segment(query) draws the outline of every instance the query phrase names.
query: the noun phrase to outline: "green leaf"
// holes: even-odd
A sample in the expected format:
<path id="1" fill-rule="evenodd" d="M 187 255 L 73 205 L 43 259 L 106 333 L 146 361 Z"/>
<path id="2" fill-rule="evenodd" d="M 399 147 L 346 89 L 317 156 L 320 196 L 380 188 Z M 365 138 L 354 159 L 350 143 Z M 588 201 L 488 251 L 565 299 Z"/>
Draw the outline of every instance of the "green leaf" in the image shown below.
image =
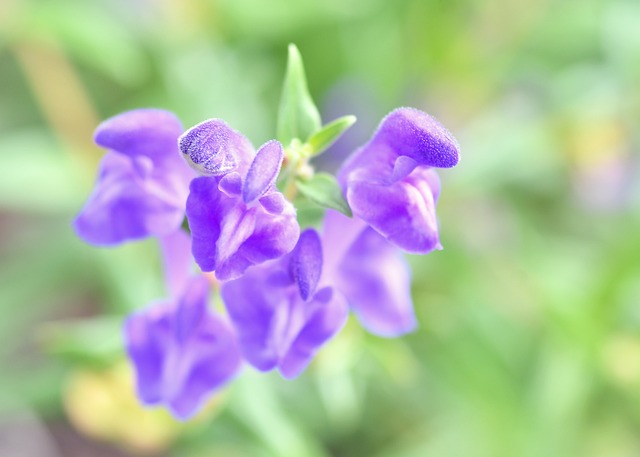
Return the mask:
<path id="1" fill-rule="evenodd" d="M 294 138 L 304 141 L 315 132 L 320 129 L 321 123 L 319 112 L 308 91 L 302 59 L 296 46 L 290 43 L 287 69 L 279 109 L 277 127 L 278 139 L 284 146 L 288 146 Z"/>
<path id="2" fill-rule="evenodd" d="M 326 173 L 319 173 L 307 180 L 299 179 L 296 182 L 299 191 L 313 201 L 321 206 L 339 211 L 349 217 L 353 216 L 347 200 L 343 196 L 341 188 L 337 181 L 333 176 Z"/>
<path id="3" fill-rule="evenodd" d="M 39 329 L 39 340 L 46 352 L 56 357 L 74 364 L 92 365 L 97 366 L 106 364 L 121 356 L 123 351 L 122 334 L 123 317 L 103 316 L 85 320 L 50 323 L 43 326 Z"/>
<path id="4" fill-rule="evenodd" d="M 329 147 L 349 128 L 356 122 L 356 116 L 348 115 L 337 119 L 324 126 L 319 130 L 312 134 L 308 141 L 311 151 L 312 156 L 318 155 Z"/>

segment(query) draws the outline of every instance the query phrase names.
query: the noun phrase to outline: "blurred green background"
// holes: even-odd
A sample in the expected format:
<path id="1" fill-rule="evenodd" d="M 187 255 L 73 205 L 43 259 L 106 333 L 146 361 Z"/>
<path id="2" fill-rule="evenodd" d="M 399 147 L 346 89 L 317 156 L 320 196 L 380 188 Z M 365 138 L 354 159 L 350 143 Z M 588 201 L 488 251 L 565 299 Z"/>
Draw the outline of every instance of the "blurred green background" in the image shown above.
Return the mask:
<path id="1" fill-rule="evenodd" d="M 186 456 L 549 457 L 628 457 L 640 455 L 640 25 L 640 3 L 636 0 L 272 0 L 1 0 L 0 15 L 0 457 Z M 107 251 L 87 246 L 74 236 L 69 223 L 89 193 L 102 152 L 92 144 L 91 133 L 99 121 L 127 109 L 149 106 L 171 109 L 189 126 L 209 117 L 222 117 L 258 145 L 273 137 L 287 44 L 297 43 L 305 62 L 310 89 L 326 120 L 355 113 L 360 121 L 326 158 L 339 157 L 368 139 L 380 119 L 397 105 L 415 106 L 439 118 L 462 143 L 460 166 L 442 172 L 443 192 L 438 209 L 444 251 L 410 259 L 414 269 L 414 298 L 421 328 L 402 339 L 386 340 L 367 335 L 353 319 L 303 376 L 293 382 L 247 370 L 193 424 L 176 424 L 162 410 L 143 411 L 132 398 L 131 375 L 120 354 L 120 317 L 163 294 L 157 249 L 152 240 Z"/>

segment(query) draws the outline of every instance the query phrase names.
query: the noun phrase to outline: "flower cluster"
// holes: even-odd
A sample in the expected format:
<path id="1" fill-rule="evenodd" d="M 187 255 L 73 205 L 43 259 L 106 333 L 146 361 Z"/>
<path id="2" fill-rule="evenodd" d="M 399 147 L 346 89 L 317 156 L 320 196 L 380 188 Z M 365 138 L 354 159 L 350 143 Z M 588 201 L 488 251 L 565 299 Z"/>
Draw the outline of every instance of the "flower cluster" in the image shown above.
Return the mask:
<path id="1" fill-rule="evenodd" d="M 441 185 L 434 169 L 452 167 L 458 162 L 458 145 L 450 133 L 428 114 L 412 108 L 399 108 L 384 118 L 370 141 L 352 154 L 335 177 L 314 172 L 308 161 L 353 122 L 339 120 L 321 128 L 313 112 L 306 118 L 307 126 L 286 125 L 278 139 L 267 142 L 255 151 L 248 139 L 219 119 L 207 120 L 184 132 L 177 118 L 167 111 L 148 109 L 130 111 L 105 121 L 96 131 L 95 143 L 110 150 L 103 159 L 95 189 L 74 223 L 77 234 L 90 244 L 108 246 L 152 236 L 159 240 L 165 264 L 168 298 L 132 314 L 126 321 L 124 332 L 126 349 L 135 368 L 139 398 L 147 405 L 165 405 L 180 419 L 192 417 L 209 395 L 236 375 L 243 361 L 264 372 L 277 368 L 285 378 L 294 378 L 304 370 L 318 350 L 342 328 L 351 309 L 368 332 L 391 338 L 414 330 L 416 323 L 410 291 L 411 273 L 402 252 L 423 254 L 440 248 L 435 208 Z M 323 220 L 302 229 L 295 209 L 300 200 L 315 202 L 326 209 Z M 207 306 L 213 292 L 219 293 L 226 310 L 224 317 Z M 286 105 L 280 117 L 288 115 Z"/>

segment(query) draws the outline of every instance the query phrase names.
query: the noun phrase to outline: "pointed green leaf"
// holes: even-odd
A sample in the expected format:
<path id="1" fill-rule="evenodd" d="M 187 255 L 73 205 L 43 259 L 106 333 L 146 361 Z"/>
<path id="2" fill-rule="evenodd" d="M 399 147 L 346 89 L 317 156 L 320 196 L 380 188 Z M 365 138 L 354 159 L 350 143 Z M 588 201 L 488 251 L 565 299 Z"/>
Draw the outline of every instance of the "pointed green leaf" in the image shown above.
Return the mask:
<path id="1" fill-rule="evenodd" d="M 296 182 L 299 191 L 313 201 L 323 207 L 334 209 L 350 217 L 352 216 L 352 212 L 347 201 L 344 197 L 340 186 L 335 177 L 326 173 L 319 173 L 307 180 L 299 179 Z"/>
<path id="2" fill-rule="evenodd" d="M 349 128 L 356 122 L 356 116 L 348 115 L 337 119 L 324 126 L 319 130 L 312 134 L 307 143 L 309 144 L 311 151 L 311 156 L 315 156 L 318 155 L 328 148 Z"/>
<path id="3" fill-rule="evenodd" d="M 286 148 L 295 137 L 303 141 L 319 129 L 321 125 L 320 115 L 308 91 L 302 59 L 296 46 L 290 43 L 287 69 L 279 109 L 277 127 L 278 139 Z"/>

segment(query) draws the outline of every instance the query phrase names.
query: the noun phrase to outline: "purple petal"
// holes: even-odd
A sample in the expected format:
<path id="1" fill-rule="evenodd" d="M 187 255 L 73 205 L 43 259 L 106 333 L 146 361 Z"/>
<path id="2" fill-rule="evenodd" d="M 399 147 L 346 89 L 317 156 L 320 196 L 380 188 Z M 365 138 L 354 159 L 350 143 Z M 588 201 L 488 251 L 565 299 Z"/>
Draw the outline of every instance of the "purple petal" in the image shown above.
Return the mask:
<path id="1" fill-rule="evenodd" d="M 408 176 L 402 180 L 390 185 L 377 184 L 366 181 L 351 181 L 347 190 L 347 199 L 355 215 L 359 217 L 398 247 L 410 253 L 427 253 L 435 249 L 440 249 L 436 216 L 435 211 L 435 201 L 432 191 L 433 179 L 429 174 L 429 170 L 424 168 L 417 168 Z"/>
<path id="2" fill-rule="evenodd" d="M 419 164 L 413 159 L 409 157 L 405 156 L 401 156 L 396 159 L 394 164 L 391 178 L 389 184 L 394 183 L 404 178 L 410 174 Z"/>
<path id="3" fill-rule="evenodd" d="M 249 169 L 244 183 L 242 196 L 245 203 L 249 203 L 260 197 L 274 184 L 279 172 L 284 156 L 284 152 L 280 143 L 275 139 L 264 144 L 258 151 Z"/>
<path id="4" fill-rule="evenodd" d="M 416 324 L 410 292 L 411 279 L 409 266 L 400 252 L 372 229 L 368 228 L 363 231 L 347 252 L 341 264 L 334 274 L 335 287 L 343 293 L 362 324 L 369 332 L 386 337 L 395 337 L 412 331 Z M 351 222 L 348 218 L 341 216 L 345 225 Z"/>
<path id="5" fill-rule="evenodd" d="M 356 217 L 349 218 L 334 210 L 327 210 L 324 221 L 321 238 L 323 250 L 323 277 L 322 282 L 329 282 L 327 273 L 335 272 L 344 257 L 355 241 L 368 226 L 364 221 Z"/>
<path id="6" fill-rule="evenodd" d="M 432 167 L 447 168 L 455 166 L 459 160 L 459 147 L 457 142 L 450 132 L 435 119 L 426 113 L 412 108 L 399 108 L 390 113 L 382 122 L 370 143 L 382 143 L 387 145 L 400 155 L 408 156 L 420 164 Z"/>
<path id="7" fill-rule="evenodd" d="M 299 332 L 279 364 L 280 373 L 286 378 L 291 379 L 297 377 L 306 367 L 319 349 L 343 327 L 348 317 L 348 307 L 346 301 L 342 295 L 334 292 L 329 288 L 323 288 L 315 295 L 309 305 L 316 308 L 316 312 L 308 318 L 304 326 Z"/>
<path id="8" fill-rule="evenodd" d="M 197 334 L 191 336 L 190 344 L 181 355 L 184 362 L 189 362 L 189 370 L 179 388 L 168 399 L 168 403 L 172 411 L 179 419 L 186 420 L 195 414 L 211 394 L 235 377 L 242 361 L 233 330 L 219 317 L 210 311 L 203 318 L 198 327 Z M 170 377 L 174 371 L 169 367 L 167 372 Z"/>
<path id="9" fill-rule="evenodd" d="M 193 279 L 189 282 L 188 287 L 185 287 L 177 303 L 174 319 L 174 328 L 176 341 L 180 344 L 184 344 L 188 342 L 189 338 L 197 334 L 200 323 L 204 320 L 207 308 L 208 295 L 210 290 L 210 286 L 208 280 L 203 275 Z"/>
<path id="10" fill-rule="evenodd" d="M 301 234 L 298 242 L 292 254 L 290 268 L 294 279 L 296 280 L 302 299 L 306 301 L 314 294 L 322 271 L 322 248 L 319 236 L 316 231 L 312 229 L 308 229 Z"/>
<path id="11" fill-rule="evenodd" d="M 446 168 L 455 166 L 459 160 L 459 146 L 451 134 L 437 121 L 426 113 L 410 108 L 401 108 L 392 112 L 383 119 L 372 139 L 349 158 L 340 170 L 339 180 L 343 186 L 348 186 L 352 180 L 389 184 L 395 182 L 409 174 L 415 166 Z"/>
<path id="12" fill-rule="evenodd" d="M 239 173 L 235 172 L 231 172 L 221 178 L 218 184 L 219 190 L 223 192 L 228 196 L 238 196 L 241 194 L 242 186 L 242 179 Z"/>
<path id="13" fill-rule="evenodd" d="M 193 261 L 191 253 L 191 239 L 187 233 L 180 229 L 171 233 L 160 237 L 159 242 L 162 252 L 165 280 L 168 289 L 169 295 L 176 296 L 183 290 L 191 273 L 191 266 Z"/>
<path id="14" fill-rule="evenodd" d="M 210 119 L 191 128 L 179 138 L 179 146 L 184 158 L 196 169 L 206 175 L 221 176 L 234 170 L 244 174 L 254 155 L 252 146 L 244 136 L 233 129 L 221 119 Z"/>
<path id="15" fill-rule="evenodd" d="M 170 345 L 171 335 L 171 325 L 168 314 L 169 304 L 163 303 L 144 311 L 132 314 L 125 322 L 124 331 L 125 346 L 135 368 L 136 374 L 136 382 L 138 395 L 145 404 L 153 405 L 163 401 L 163 388 L 162 379 L 165 355 Z"/>
<path id="16" fill-rule="evenodd" d="M 247 265 L 255 265 L 284 256 L 293 250 L 298 240 L 300 233 L 300 228 L 295 215 L 295 211 L 291 203 L 287 202 L 287 206 L 283 212 L 278 215 L 270 214 L 264 211 L 256 211 L 256 218 L 255 227 L 252 234 L 242 245 L 237 253 L 237 257 L 238 261 L 243 260 Z M 236 278 L 244 271 L 237 270 Z"/>
<path id="17" fill-rule="evenodd" d="M 221 221 L 221 229 L 217 244 L 216 269 L 215 267 L 216 276 L 221 282 L 239 277 L 250 266 L 254 263 L 246 255 L 243 248 L 245 243 L 254 233 L 256 226 L 257 208 L 247 209 L 243 205 L 239 205 L 227 211 Z"/>
<path id="18" fill-rule="evenodd" d="M 278 335 L 273 333 L 281 327 L 277 321 L 282 319 L 278 314 L 278 303 L 284 299 L 282 293 L 285 287 L 270 285 L 266 277 L 268 273 L 268 264 L 247 271 L 245 275 L 238 279 L 226 282 L 221 286 L 221 295 L 230 318 L 238 334 L 238 339 L 244 358 L 252 365 L 259 370 L 266 371 L 273 369 L 277 363 L 280 351 Z"/>
<path id="19" fill-rule="evenodd" d="M 168 164 L 177 165 L 180 161 L 176 141 L 183 130 L 181 123 L 173 114 L 167 111 L 156 109 L 139 109 L 120 114 L 109 119 L 100 124 L 96 130 L 94 136 L 95 142 L 102 147 L 113 150 L 130 157 L 143 156 L 150 157 L 155 165 Z"/>
<path id="20" fill-rule="evenodd" d="M 218 190 L 216 177 L 203 177 L 195 179 L 192 183 L 186 211 L 192 235 L 192 252 L 196 261 L 203 271 L 215 271 L 217 278 L 223 281 L 234 279 L 242 275 L 248 267 L 285 255 L 295 247 L 300 231 L 293 206 L 288 201 L 281 214 L 270 214 L 259 205 L 248 208 L 241 199 L 229 197 Z"/>
<path id="21" fill-rule="evenodd" d="M 273 192 L 260 198 L 259 201 L 262 207 L 269 213 L 275 215 L 279 215 L 284 211 L 287 206 L 288 202 L 284 196 L 279 192 Z"/>
<path id="22" fill-rule="evenodd" d="M 204 272 L 212 271 L 216 268 L 217 243 L 220 233 L 220 224 L 223 213 L 234 204 L 234 199 L 227 197 L 218 189 L 216 177 L 200 177 L 192 181 L 186 207 L 186 213 L 192 237 L 192 252 L 196 262 Z"/>
<path id="23" fill-rule="evenodd" d="M 202 276 L 193 278 L 185 289 L 185 293 L 172 302 L 163 303 L 132 315 L 127 321 L 125 327 L 125 337 L 127 349 L 135 369 L 139 396 L 147 404 L 166 404 L 178 418 L 185 419 L 193 415 L 209 395 L 233 377 L 240 366 L 240 353 L 233 331 L 222 319 L 207 309 L 208 283 Z"/>
<path id="24" fill-rule="evenodd" d="M 153 176 L 145 178 L 140 176 L 130 159 L 118 153 L 111 152 L 106 154 L 102 161 L 99 176 L 93 192 L 82 210 L 74 222 L 74 228 L 79 236 L 88 243 L 104 246 L 115 245 L 125 241 L 139 239 L 152 235 L 163 235 L 173 232 L 181 225 L 184 215 L 183 203 L 187 193 L 182 193 L 179 185 L 171 181 L 157 179 Z"/>

